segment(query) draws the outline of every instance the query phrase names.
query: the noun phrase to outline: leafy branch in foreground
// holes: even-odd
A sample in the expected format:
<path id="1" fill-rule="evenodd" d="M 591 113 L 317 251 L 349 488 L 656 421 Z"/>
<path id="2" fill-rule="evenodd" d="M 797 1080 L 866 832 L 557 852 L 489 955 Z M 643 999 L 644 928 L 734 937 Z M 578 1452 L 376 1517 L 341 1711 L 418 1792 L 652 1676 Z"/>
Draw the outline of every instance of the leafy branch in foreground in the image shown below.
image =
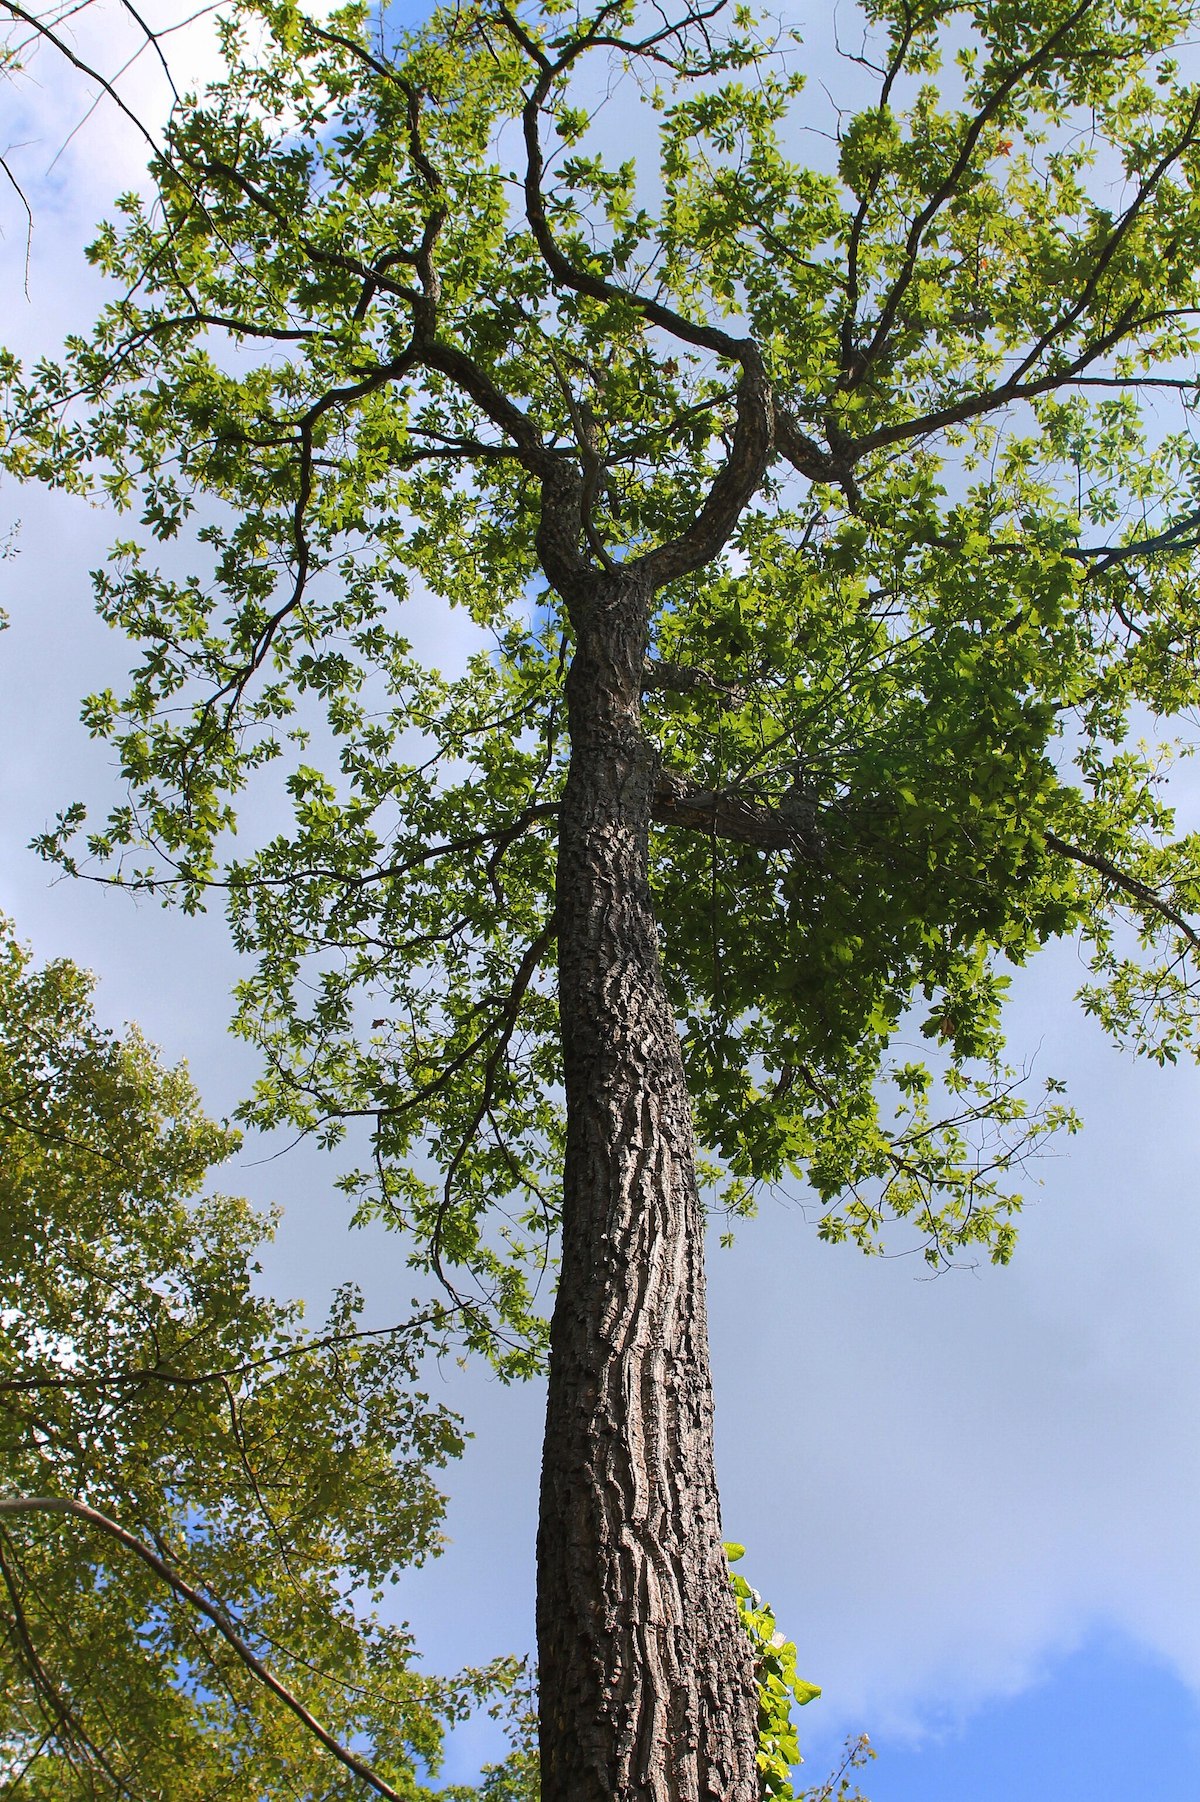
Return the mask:
<path id="1" fill-rule="evenodd" d="M 237 1138 L 204 1118 L 184 1070 L 164 1071 L 135 1033 L 119 1040 L 95 1025 L 86 976 L 61 960 L 35 970 L 7 927 L 0 934 L 0 1505 L 0 1733 L 7 1795 L 52 1798 L 360 1795 L 365 1772 L 378 1793 L 414 1802 L 417 1770 L 436 1765 L 444 1725 L 513 1680 L 509 1663 L 446 1681 L 417 1674 L 408 1633 L 380 1623 L 369 1609 L 400 1570 L 438 1551 L 442 1501 L 430 1474 L 462 1449 L 458 1420 L 419 1391 L 420 1360 L 444 1339 L 442 1311 L 382 1334 L 363 1332 L 355 1294 L 339 1294 L 324 1332 L 305 1332 L 297 1309 L 257 1294 L 255 1252 L 271 1225 L 241 1201 L 202 1192 L 210 1167 L 231 1155 Z M 320 1747 L 341 1760 L 340 1778 Z"/>

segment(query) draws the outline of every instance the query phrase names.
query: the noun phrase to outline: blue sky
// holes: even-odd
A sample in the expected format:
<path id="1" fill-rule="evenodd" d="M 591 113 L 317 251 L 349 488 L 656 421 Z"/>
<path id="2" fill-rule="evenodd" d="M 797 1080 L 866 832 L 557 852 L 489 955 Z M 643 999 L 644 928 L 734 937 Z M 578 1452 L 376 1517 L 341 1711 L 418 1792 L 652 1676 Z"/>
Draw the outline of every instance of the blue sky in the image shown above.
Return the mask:
<path id="1" fill-rule="evenodd" d="M 1100 1632 L 1075 1652 L 1056 1662 L 1040 1681 L 1013 1698 L 984 1707 L 960 1728 L 944 1730 L 916 1747 L 879 1737 L 876 1762 L 863 1778 L 873 1802 L 1068 1802 L 1128 1802 L 1137 1797 L 1157 1802 L 1193 1802 L 1200 1791 L 1200 1710 L 1195 1697 L 1169 1671 L 1121 1638 Z"/>
<path id="2" fill-rule="evenodd" d="M 749 1546 L 745 1568 L 801 1648 L 801 1669 L 826 1690 L 804 1717 L 808 1778 L 821 1776 L 845 1732 L 869 1731 L 881 1754 L 862 1781 L 873 1802 L 1173 1802 L 1200 1798 L 1200 1214 L 1200 1082 L 1194 1069 L 1160 1072 L 1119 1058 L 1071 1003 L 1082 969 L 1065 946 L 1023 978 L 1014 1008 L 1014 1049 L 1042 1075 L 1066 1076 L 1086 1129 L 1038 1167 L 1015 1264 L 925 1281 L 917 1261 L 876 1261 L 817 1244 L 799 1202 L 769 1204 L 728 1254 L 713 1252 L 711 1315 L 726 1533 Z M 77 793 L 108 797 L 107 762 L 76 725 L 78 696 L 123 672 L 121 645 L 91 618 L 88 571 L 101 557 L 112 523 L 79 503 L 3 490 L 0 523 L 21 518 L 20 555 L 0 569 L 11 629 L 0 641 L 0 901 L 41 955 L 70 954 L 99 972 L 101 1012 L 115 1023 L 135 1017 L 172 1058 L 187 1056 L 212 1109 L 230 1109 L 254 1076 L 248 1055 L 224 1038 L 225 998 L 236 968 L 219 918 L 192 922 L 82 886 L 56 885 L 24 846 Z M 450 1550 L 436 1566 L 404 1577 L 397 1595 L 434 1670 L 530 1647 L 540 1396 L 451 1368 L 436 1376 L 477 1436 L 451 1475 Z M 100 111 L 47 177 L 44 169 L 83 109 L 47 62 L 12 131 L 36 219 L 28 303 L 23 299 L 24 221 L 15 203 L 3 213 L 4 340 L 32 352 L 87 322 L 94 294 L 78 252 L 115 192 L 137 181 L 141 150 Z M 252 1143 L 226 1182 L 287 1209 L 282 1235 L 267 1264 L 271 1284 L 314 1302 L 346 1275 L 362 1280 L 374 1320 L 402 1317 L 411 1287 L 399 1247 L 380 1230 L 350 1235 L 325 1162 L 308 1151 L 263 1164 L 266 1148 Z M 466 1777 L 495 1744 L 482 1722 L 461 1735 L 449 1774 Z M 445 659 L 459 625 L 430 611 L 420 623 Z M 156 105 L 151 69 L 131 71 L 133 103 Z M 190 75 L 203 69 L 202 47 L 178 39 Z M 1200 819 L 1194 777 L 1179 790 L 1183 810 Z"/>

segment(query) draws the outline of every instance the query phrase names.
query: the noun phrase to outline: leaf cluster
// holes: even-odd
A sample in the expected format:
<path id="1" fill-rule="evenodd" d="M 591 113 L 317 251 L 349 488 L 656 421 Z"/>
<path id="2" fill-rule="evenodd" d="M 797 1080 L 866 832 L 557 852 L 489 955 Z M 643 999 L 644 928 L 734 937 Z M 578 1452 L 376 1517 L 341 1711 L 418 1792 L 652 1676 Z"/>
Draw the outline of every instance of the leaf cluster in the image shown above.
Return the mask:
<path id="1" fill-rule="evenodd" d="M 759 1704 L 759 1766 L 764 1797 L 793 1802 L 792 1769 L 801 1762 L 797 1732 L 792 1719 L 792 1705 L 804 1706 L 821 1695 L 820 1688 L 796 1675 L 796 1647 L 776 1627 L 774 1613 L 741 1574 L 731 1569 L 730 1575 L 740 1619 L 755 1648 Z M 725 1546 L 726 1559 L 731 1566 L 744 1556 L 745 1548 L 734 1543 Z"/>

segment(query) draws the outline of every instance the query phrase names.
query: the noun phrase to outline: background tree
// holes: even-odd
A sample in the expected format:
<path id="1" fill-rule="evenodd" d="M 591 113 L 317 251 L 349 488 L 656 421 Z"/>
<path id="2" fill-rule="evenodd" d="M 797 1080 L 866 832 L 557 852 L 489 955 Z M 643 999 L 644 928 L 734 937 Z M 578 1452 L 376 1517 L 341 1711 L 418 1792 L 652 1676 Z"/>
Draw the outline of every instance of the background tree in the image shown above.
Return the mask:
<path id="1" fill-rule="evenodd" d="M 1003 973 L 1052 937 L 1080 930 L 1096 969 L 1084 1002 L 1135 1048 L 1169 1059 L 1192 1042 L 1197 844 L 1174 834 L 1156 754 L 1130 741 L 1142 721 L 1178 715 L 1195 700 L 1193 391 L 1199 96 L 1172 59 L 1195 10 L 1166 0 L 989 5 L 872 0 L 828 157 L 795 161 L 810 106 L 794 45 L 761 43 L 741 13 L 721 38 L 717 9 L 519 7 L 480 0 L 407 35 L 363 8 L 315 21 L 289 5 L 236 9 L 226 25 L 227 81 L 175 117 L 150 210 L 131 198 L 92 251 L 121 294 L 63 365 L 12 378 L 10 467 L 106 493 L 161 541 L 196 542 L 205 572 L 131 537 L 98 579 L 101 609 L 147 647 L 129 697 L 94 696 L 88 721 L 118 745 L 132 794 L 88 847 L 130 882 L 199 903 L 223 886 L 238 943 L 258 957 L 238 1018 L 268 1058 L 251 1117 L 333 1135 L 357 1118 L 372 1132 L 359 1205 L 393 1220 L 463 1308 L 469 1340 L 518 1372 L 538 1357 L 528 1274 L 562 1219 L 540 1538 L 541 1767 L 546 1801 L 756 1795 L 753 1669 L 724 1572 L 712 1456 L 695 1131 L 714 1204 L 745 1212 L 760 1185 L 803 1177 L 822 1203 L 821 1233 L 870 1245 L 898 1218 L 936 1264 L 962 1249 L 1011 1254 L 1014 1166 L 1066 1113 L 1054 1093 L 1031 1107 L 1002 1057 Z M 414 587 L 469 610 L 482 636 L 466 672 L 441 675 L 412 654 L 401 604 Z M 294 820 L 255 851 L 224 857 L 238 790 L 277 763 Z M 75 867 L 76 809 L 46 847 Z M 626 78 L 615 154 L 601 102 Z M 921 1063 L 896 1038 L 920 1025 L 932 1048 Z"/>
<path id="2" fill-rule="evenodd" d="M 255 1251 L 271 1226 L 242 1201 L 200 1192 L 211 1167 L 231 1154 L 237 1138 L 204 1119 L 184 1070 L 164 1071 L 135 1033 L 118 1040 L 95 1026 L 86 976 L 63 961 L 35 970 L 6 925 L 0 938 L 0 1533 L 0 1767 L 6 1795 L 153 1798 L 382 1795 L 430 1796 L 415 1774 L 438 1760 L 444 1724 L 514 1679 L 507 1664 L 445 1682 L 416 1673 L 408 1633 L 376 1622 L 367 1607 L 399 1569 L 438 1551 L 442 1500 L 429 1473 L 460 1451 L 458 1420 L 415 1387 L 421 1353 L 437 1342 L 429 1322 L 378 1334 L 362 1329 L 355 1295 L 341 1293 L 323 1332 L 303 1332 L 298 1311 L 255 1294 Z"/>

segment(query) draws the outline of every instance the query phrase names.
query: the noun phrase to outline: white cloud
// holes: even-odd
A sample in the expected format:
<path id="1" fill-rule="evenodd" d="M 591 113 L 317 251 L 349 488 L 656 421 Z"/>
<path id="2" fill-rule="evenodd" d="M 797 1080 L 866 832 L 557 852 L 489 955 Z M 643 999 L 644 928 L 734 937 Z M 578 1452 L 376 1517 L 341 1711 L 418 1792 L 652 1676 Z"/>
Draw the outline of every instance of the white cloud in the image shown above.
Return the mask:
<path id="1" fill-rule="evenodd" d="M 1026 978 L 1017 1017 L 1027 1043 L 1045 1037 L 1038 1068 L 1067 1076 L 1088 1128 L 1042 1169 L 1046 1187 L 1032 1192 L 1014 1265 L 916 1282 L 911 1262 L 870 1262 L 815 1244 L 800 1222 L 769 1213 L 714 1270 L 714 1331 L 727 1528 L 750 1543 L 760 1582 L 848 1725 L 908 1727 L 1026 1683 L 1049 1654 L 1073 1643 L 1095 1622 L 1110 1621 L 1161 1655 L 1200 1691 L 1200 1564 L 1195 1555 L 1194 1504 L 1200 1481 L 1199 1210 L 1196 1205 L 1196 1073 L 1134 1066 L 1107 1049 L 1069 1001 L 1078 969 L 1063 950 Z"/>

